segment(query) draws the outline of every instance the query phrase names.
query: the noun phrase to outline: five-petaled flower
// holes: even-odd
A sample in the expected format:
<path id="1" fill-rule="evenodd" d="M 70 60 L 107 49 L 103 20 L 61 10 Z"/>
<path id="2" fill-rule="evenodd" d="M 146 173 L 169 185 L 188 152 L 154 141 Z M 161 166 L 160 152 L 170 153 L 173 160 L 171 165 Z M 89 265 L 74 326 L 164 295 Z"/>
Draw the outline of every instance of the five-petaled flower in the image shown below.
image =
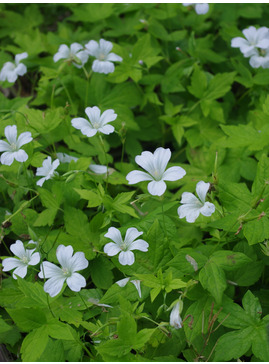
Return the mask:
<path id="1" fill-rule="evenodd" d="M 49 156 L 43 161 L 42 166 L 43 167 L 38 167 L 36 172 L 36 176 L 44 176 L 44 177 L 38 180 L 36 184 L 41 187 L 46 180 L 50 179 L 54 176 L 58 174 L 58 173 L 54 171 L 56 170 L 60 163 L 58 159 L 52 162 L 51 157 Z"/>
<path id="2" fill-rule="evenodd" d="M 66 45 L 64 44 L 60 45 L 60 46 L 57 53 L 55 54 L 53 58 L 54 62 L 56 62 L 61 59 L 65 59 L 70 62 L 72 62 L 73 65 L 78 68 L 82 68 L 87 61 L 88 59 L 88 54 L 84 49 L 83 51 L 83 46 L 78 43 L 72 43 L 70 47 L 70 48 Z"/>
<path id="3" fill-rule="evenodd" d="M 199 4 L 191 3 L 184 3 L 181 5 L 186 6 L 194 6 L 195 12 L 199 15 L 203 15 L 207 13 L 209 9 L 209 4 L 207 3 L 197 3 Z"/>
<path id="4" fill-rule="evenodd" d="M 141 298 L 142 295 L 141 294 L 140 280 L 132 280 L 129 279 L 131 278 L 124 278 L 116 282 L 117 285 L 121 287 L 125 287 L 128 282 L 130 281 L 134 285 L 138 292 L 139 297 Z"/>
<path id="5" fill-rule="evenodd" d="M 5 135 L 8 141 L 9 142 L 0 141 L 0 152 L 5 152 L 1 156 L 1 163 L 7 165 L 11 165 L 15 159 L 19 162 L 24 162 L 29 158 L 26 152 L 20 148 L 24 145 L 32 141 L 32 137 L 30 132 L 21 133 L 17 140 L 17 129 L 16 124 L 12 126 L 6 126 L 5 131 Z"/>
<path id="6" fill-rule="evenodd" d="M 206 195 L 210 186 L 210 183 L 206 183 L 203 181 L 199 181 L 196 186 L 196 192 L 199 198 L 199 199 L 193 194 L 189 192 L 183 192 L 181 201 L 182 205 L 178 208 L 178 214 L 180 219 L 186 217 L 186 221 L 192 223 L 197 219 L 200 213 L 205 216 L 211 216 L 215 212 L 215 208 L 214 204 L 209 202 L 205 202 Z"/>
<path id="7" fill-rule="evenodd" d="M 170 314 L 170 326 L 171 326 L 177 329 L 182 328 L 182 320 L 180 316 L 180 304 L 179 299 L 175 305 L 174 305 L 172 310 Z"/>
<path id="8" fill-rule="evenodd" d="M 119 260 L 120 264 L 125 265 L 131 265 L 135 262 L 134 254 L 131 250 L 139 250 L 143 252 L 147 252 L 149 244 L 145 241 L 141 239 L 136 240 L 139 236 L 143 234 L 143 232 L 139 232 L 136 228 L 128 228 L 126 232 L 125 238 L 123 241 L 120 231 L 114 227 L 110 227 L 107 232 L 104 236 L 111 239 L 114 242 L 110 242 L 104 246 L 104 252 L 110 256 L 114 256 L 120 252 L 119 256 Z"/>
<path id="9" fill-rule="evenodd" d="M 113 109 L 109 109 L 105 111 L 101 114 L 100 109 L 96 106 L 92 107 L 86 107 L 85 111 L 90 121 L 86 120 L 87 119 L 81 117 L 72 119 L 71 122 L 73 127 L 80 130 L 83 135 L 90 137 L 94 136 L 98 132 L 108 135 L 114 131 L 114 127 L 112 125 L 108 125 L 108 123 L 114 121 L 117 117 Z"/>
<path id="10" fill-rule="evenodd" d="M 6 62 L 3 66 L 0 73 L 0 81 L 6 81 L 6 80 L 11 83 L 15 82 L 17 80 L 18 76 L 20 76 L 24 75 L 27 71 L 27 67 L 22 63 L 19 62 L 22 62 L 20 61 L 28 57 L 28 55 L 25 51 L 24 53 L 18 54 L 15 57 L 15 63 L 11 62 Z"/>
<path id="11" fill-rule="evenodd" d="M 262 27 L 258 29 L 257 29 L 253 26 L 248 27 L 250 28 L 245 29 L 242 31 L 246 39 L 245 39 L 241 37 L 236 37 L 231 40 L 231 46 L 236 48 L 238 47 L 245 57 L 249 57 L 257 54 L 257 48 L 261 48 L 263 50 L 268 48 L 269 46 L 269 29 L 266 27 Z"/>
<path id="12" fill-rule="evenodd" d="M 90 55 L 95 57 L 97 59 L 93 61 L 92 68 L 94 72 L 107 74 L 110 73 L 114 72 L 115 67 L 113 63 L 111 63 L 116 61 L 121 62 L 122 58 L 114 53 L 110 53 L 113 47 L 112 43 L 103 39 L 100 39 L 99 43 L 93 40 L 90 41 L 85 45 L 86 51 Z"/>
<path id="13" fill-rule="evenodd" d="M 58 260 L 61 265 L 61 268 L 54 264 L 46 261 L 41 264 L 40 269 L 38 276 L 41 278 L 49 279 L 44 283 L 44 291 L 48 293 L 52 297 L 56 296 L 61 291 L 64 284 L 66 280 L 68 286 L 72 291 L 79 292 L 81 288 L 86 286 L 86 281 L 84 277 L 76 272 L 84 269 L 88 267 L 88 262 L 83 252 L 76 252 L 73 256 L 73 249 L 71 245 L 67 246 L 59 245 L 56 251 L 56 255 Z"/>
<path id="14" fill-rule="evenodd" d="M 180 179 L 187 173 L 183 168 L 175 166 L 176 167 L 171 167 L 166 170 L 167 164 L 171 157 L 171 152 L 169 148 L 165 149 L 161 147 L 158 147 L 153 154 L 149 151 L 145 151 L 140 155 L 135 157 L 135 160 L 138 165 L 145 169 L 148 173 L 142 172 L 144 171 L 135 170 L 127 174 L 126 178 L 130 184 L 135 184 L 142 181 L 151 181 L 148 185 L 148 190 L 151 195 L 155 195 L 160 196 L 164 193 L 166 189 L 166 185 L 164 181 L 175 181 Z"/>
<path id="15" fill-rule="evenodd" d="M 3 271 L 7 271 L 12 270 L 16 268 L 13 273 L 13 278 L 16 279 L 18 278 L 16 276 L 23 278 L 26 276 L 28 266 L 30 265 L 34 266 L 40 262 L 40 254 L 34 251 L 37 249 L 25 249 L 23 243 L 19 240 L 18 239 L 15 243 L 10 246 L 10 249 L 14 255 L 18 257 L 19 258 L 8 258 L 4 259 L 2 263 L 3 265 Z M 28 242 L 31 243 L 32 241 Z"/>

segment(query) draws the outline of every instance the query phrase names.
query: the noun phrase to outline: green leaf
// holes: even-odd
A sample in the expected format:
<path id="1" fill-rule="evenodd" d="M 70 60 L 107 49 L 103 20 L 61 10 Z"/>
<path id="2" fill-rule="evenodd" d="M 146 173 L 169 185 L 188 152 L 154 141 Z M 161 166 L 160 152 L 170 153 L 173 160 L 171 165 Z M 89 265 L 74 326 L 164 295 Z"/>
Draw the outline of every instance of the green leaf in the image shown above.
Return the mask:
<path id="1" fill-rule="evenodd" d="M 34 223 L 34 226 L 40 227 L 38 226 L 44 226 L 49 225 L 47 226 L 52 226 L 53 223 L 57 213 L 58 209 L 50 208 L 42 211 L 38 216 Z"/>
<path id="2" fill-rule="evenodd" d="M 209 260 L 201 270 L 199 274 L 199 279 L 203 287 L 204 288 L 208 290 L 215 299 L 217 304 L 221 304 L 222 298 L 223 293 L 227 286 L 225 275 L 222 269 L 213 261 Z"/>
<path id="3" fill-rule="evenodd" d="M 132 346 L 135 340 L 137 330 L 137 326 L 135 321 L 133 317 L 130 314 L 124 313 L 124 315 L 120 320 L 117 326 L 118 328 L 118 333 L 119 339 L 122 339 L 126 345 L 128 345 Z"/>
<path id="4" fill-rule="evenodd" d="M 204 94 L 207 87 L 207 80 L 206 75 L 203 71 L 202 72 L 196 64 L 194 67 L 194 71 L 191 78 L 191 86 L 188 87 L 189 92 L 196 97 L 200 99 L 202 99 Z"/>
<path id="5" fill-rule="evenodd" d="M 91 190 L 82 189 L 74 188 L 74 189 L 80 196 L 80 197 L 89 201 L 87 207 L 96 207 L 101 205 L 102 201 L 102 199 L 100 195 L 95 192 Z"/>
<path id="6" fill-rule="evenodd" d="M 22 343 L 21 349 L 22 359 L 23 361 L 32 362 L 38 361 L 45 349 L 48 343 L 49 338 L 46 326 L 42 326 L 36 329 L 35 329 L 28 334 L 24 339 Z"/>
<path id="7" fill-rule="evenodd" d="M 245 294 L 242 300 L 242 303 L 245 310 L 247 314 L 249 314 L 256 322 L 260 321 L 262 313 L 262 309 L 258 298 L 253 295 L 251 291 L 248 290 Z"/>
<path id="8" fill-rule="evenodd" d="M 269 360 L 269 345 L 268 334 L 268 330 L 265 325 L 263 325 L 259 327 L 256 327 L 252 337 L 252 346 L 253 354 L 258 358 L 264 362 L 268 362 Z"/>
<path id="9" fill-rule="evenodd" d="M 250 246 L 264 241 L 269 238 L 269 220 L 266 215 L 262 217 L 248 222 L 243 225 L 243 232 Z"/>
<path id="10" fill-rule="evenodd" d="M 76 335 L 77 337 L 76 331 L 69 325 L 56 320 L 49 322 L 46 327 L 47 327 L 47 332 L 49 336 L 55 339 L 69 340 L 73 341 L 76 340 Z"/>
<path id="11" fill-rule="evenodd" d="M 24 279 L 23 279 L 19 277 L 17 279 L 19 288 L 29 300 L 29 302 L 32 302 L 32 305 L 37 306 L 43 306 L 47 307 L 47 294 L 45 293 L 42 285 L 36 282 L 34 283 L 28 282 Z"/>
<path id="12" fill-rule="evenodd" d="M 114 277 L 112 272 L 111 270 L 113 267 L 109 261 L 105 257 L 99 256 L 99 257 L 90 262 L 91 278 L 96 287 L 103 289 L 107 289 L 112 286 Z"/>
<path id="13" fill-rule="evenodd" d="M 10 315 L 12 319 L 20 329 L 23 332 L 28 332 L 41 326 L 46 323 L 46 317 L 44 313 L 41 309 L 37 308 L 20 308 L 16 309 L 7 309 L 8 314 Z"/>
<path id="14" fill-rule="evenodd" d="M 214 359 L 214 361 L 229 361 L 233 359 L 237 360 L 248 351 L 251 345 L 252 338 L 253 332 L 253 328 L 251 327 L 244 328 L 246 329 L 235 331 L 229 332 L 221 336 L 217 344 Z"/>
<path id="15" fill-rule="evenodd" d="M 236 270 L 240 267 L 245 265 L 251 263 L 252 261 L 249 257 L 242 253 L 238 252 L 229 251 L 223 250 L 221 250 L 214 253 L 210 256 L 210 260 L 214 262 L 221 268 L 222 268 L 227 271 L 232 271 Z"/>
<path id="16" fill-rule="evenodd" d="M 236 73 L 237 72 L 232 72 L 230 73 L 226 73 L 218 74 L 212 78 L 206 91 L 204 95 L 204 98 L 209 100 L 210 99 L 215 100 L 213 99 L 218 99 L 224 96 L 230 89 L 235 77 Z"/>

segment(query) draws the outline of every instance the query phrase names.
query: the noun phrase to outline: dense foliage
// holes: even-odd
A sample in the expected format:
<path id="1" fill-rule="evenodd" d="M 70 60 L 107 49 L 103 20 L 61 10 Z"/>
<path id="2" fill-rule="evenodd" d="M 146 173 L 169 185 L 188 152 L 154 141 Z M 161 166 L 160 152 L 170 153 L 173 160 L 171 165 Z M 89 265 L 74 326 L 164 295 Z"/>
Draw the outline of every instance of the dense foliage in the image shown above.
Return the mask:
<path id="1" fill-rule="evenodd" d="M 0 341 L 18 361 L 219 361 L 269 361 L 269 217 L 269 71 L 258 58 L 250 64 L 245 51 L 231 46 L 232 38 L 243 37 L 242 30 L 252 26 L 259 28 L 268 25 L 269 9 L 267 4 L 210 4 L 207 14 L 197 14 L 194 7 L 180 4 L 0 4 L 1 68 L 20 54 L 7 79 L 1 76 L 0 111 L 1 160 L 0 169 L 0 245 L 3 268 L 0 295 Z M 136 183 L 132 171 L 141 170 L 142 156 L 149 158 L 158 148 L 158 154 L 167 153 L 167 161 L 161 173 L 151 173 Z M 113 62 L 106 68 L 95 62 L 97 43 L 101 39 L 113 42 Z M 190 206 L 178 209 L 191 201 L 199 207 L 196 217 L 190 212 Z M 72 57 L 64 56 L 72 43 L 79 43 Z M 90 126 L 81 120 L 94 113 L 96 125 L 92 119 Z M 181 177 L 165 178 L 170 167 L 170 173 L 181 173 Z M 100 122 L 97 108 L 103 113 L 109 110 Z"/>

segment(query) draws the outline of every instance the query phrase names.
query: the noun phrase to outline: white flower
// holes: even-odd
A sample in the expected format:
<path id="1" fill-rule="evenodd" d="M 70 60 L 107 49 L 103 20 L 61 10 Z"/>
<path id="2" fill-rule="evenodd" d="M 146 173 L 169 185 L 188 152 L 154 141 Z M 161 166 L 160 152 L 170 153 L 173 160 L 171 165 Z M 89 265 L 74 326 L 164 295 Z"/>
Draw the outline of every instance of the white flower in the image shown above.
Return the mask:
<path id="1" fill-rule="evenodd" d="M 29 158 L 26 152 L 20 148 L 24 145 L 32 141 L 32 137 L 30 132 L 21 133 L 17 140 L 17 129 L 16 124 L 12 126 L 6 126 L 5 131 L 5 135 L 9 143 L 4 141 L 0 141 L 0 152 L 6 152 L 1 155 L 1 163 L 7 165 L 11 165 L 15 159 L 19 162 L 24 162 Z"/>
<path id="2" fill-rule="evenodd" d="M 104 246 L 104 252 L 110 256 L 114 256 L 120 252 L 119 256 L 119 260 L 120 264 L 125 265 L 131 265 L 135 262 L 134 254 L 131 250 L 139 250 L 147 253 L 149 244 L 145 241 L 141 239 L 136 240 L 139 236 L 143 234 L 143 232 L 139 232 L 136 228 L 127 228 L 126 235 L 123 242 L 122 237 L 120 231 L 116 228 L 110 227 L 107 232 L 104 236 L 114 241 L 115 242 L 110 242 Z"/>
<path id="3" fill-rule="evenodd" d="M 177 302 L 174 306 L 170 314 L 170 326 L 171 326 L 177 329 L 182 328 L 182 320 L 180 316 L 180 303 L 178 300 Z"/>
<path id="4" fill-rule="evenodd" d="M 64 44 L 60 45 L 60 46 L 57 53 L 55 54 L 53 58 L 54 62 L 56 62 L 61 59 L 66 59 L 71 62 L 74 66 L 78 68 L 82 68 L 87 61 L 88 59 L 88 54 L 84 49 L 83 51 L 83 46 L 78 43 L 72 43 L 70 47 L 70 48 L 66 45 Z"/>
<path id="5" fill-rule="evenodd" d="M 234 47 L 238 47 L 245 57 L 248 57 L 256 54 L 257 52 L 257 48 L 265 49 L 269 47 L 269 29 L 266 27 L 262 27 L 258 29 L 257 29 L 253 26 L 248 27 L 250 28 L 245 29 L 242 31 L 246 39 L 239 37 L 233 38 L 231 41 L 231 46 Z"/>
<path id="6" fill-rule="evenodd" d="M 210 183 L 206 183 L 203 181 L 199 181 L 196 186 L 196 192 L 199 198 L 199 199 L 193 194 L 189 192 L 183 192 L 181 201 L 180 202 L 184 204 L 178 208 L 179 219 L 186 217 L 186 221 L 191 223 L 196 220 L 200 213 L 205 216 L 210 216 L 214 213 L 215 209 L 214 204 L 209 202 L 205 202 L 206 195 L 210 186 Z"/>
<path id="7" fill-rule="evenodd" d="M 43 167 L 38 167 L 36 172 L 36 176 L 45 176 L 39 180 L 38 180 L 36 184 L 39 186 L 42 186 L 45 181 L 52 178 L 54 176 L 58 174 L 58 173 L 54 171 L 56 170 L 60 163 L 58 159 L 52 162 L 51 157 L 49 156 L 43 161 L 42 166 Z"/>
<path id="8" fill-rule="evenodd" d="M 263 68 L 269 68 L 269 48 L 266 49 L 259 52 L 259 51 L 255 49 L 252 54 L 249 61 L 250 65 L 254 68 L 262 67 Z"/>
<path id="9" fill-rule="evenodd" d="M 92 68 L 94 72 L 107 74 L 110 73 L 114 72 L 115 67 L 113 63 L 111 63 L 116 61 L 121 62 L 122 58 L 114 53 L 110 53 L 113 47 L 112 43 L 103 39 L 100 39 L 99 43 L 93 40 L 90 41 L 85 45 L 86 51 L 90 55 L 95 57 L 97 59 L 93 61 Z"/>
<path id="10" fill-rule="evenodd" d="M 96 174 L 105 174 L 109 171 L 108 170 L 107 166 L 95 164 L 90 164 L 89 169 Z"/>
<path id="11" fill-rule="evenodd" d="M 58 152 L 60 153 L 56 153 L 57 157 L 61 163 L 70 163 L 72 160 L 76 162 L 78 159 L 77 157 L 71 156 L 65 153 L 64 153 Z"/>
<path id="12" fill-rule="evenodd" d="M 148 151 L 142 152 L 142 154 L 135 157 L 135 160 L 138 165 L 145 169 L 148 173 L 143 172 L 138 170 L 135 170 L 127 174 L 126 178 L 130 184 L 135 184 L 142 181 L 151 181 L 148 185 L 148 190 L 151 195 L 156 195 L 160 196 L 164 193 L 166 189 L 166 185 L 164 181 L 175 181 L 182 178 L 186 173 L 184 169 L 180 167 L 172 167 L 165 170 L 169 161 L 171 157 L 171 152 L 169 148 L 165 149 L 161 147 L 158 147 L 153 154 Z"/>
<path id="13" fill-rule="evenodd" d="M 19 54 L 18 53 L 15 57 L 15 64 L 11 62 L 6 62 L 3 66 L 0 73 L 0 81 L 4 81 L 6 80 L 11 83 L 15 82 L 17 80 L 18 76 L 20 76 L 24 75 L 27 71 L 27 67 L 22 63 L 20 63 L 21 60 L 26 58 L 29 56 L 28 55 L 26 52 Z"/>
<path id="14" fill-rule="evenodd" d="M 109 109 L 105 111 L 101 114 L 100 109 L 96 106 L 92 107 L 86 107 L 85 111 L 90 121 L 89 121 L 84 118 L 78 117 L 80 118 L 75 118 L 71 120 L 72 126 L 77 129 L 81 130 L 82 134 L 90 137 L 94 136 L 98 132 L 108 135 L 114 131 L 114 127 L 107 123 L 114 121 L 117 117 L 113 109 Z"/>
<path id="15" fill-rule="evenodd" d="M 130 282 L 133 283 L 138 292 L 140 299 L 141 297 L 141 293 L 140 282 L 142 281 L 138 280 L 131 280 Z M 116 284 L 117 284 L 121 287 L 125 287 L 127 283 L 128 283 L 130 279 L 131 278 L 125 278 L 123 279 L 122 279 L 116 282 Z"/>
<path id="16" fill-rule="evenodd" d="M 2 263 L 3 265 L 3 271 L 8 271 L 13 269 L 16 268 L 13 273 L 13 279 L 17 279 L 16 275 L 21 277 L 22 278 L 26 277 L 28 265 L 33 265 L 33 266 L 39 263 L 40 261 L 40 254 L 37 252 L 33 252 L 37 249 L 25 249 L 23 243 L 19 240 L 18 239 L 15 243 L 10 246 L 10 249 L 14 255 L 18 257 L 19 258 L 8 258 L 4 259 Z"/>
<path id="17" fill-rule="evenodd" d="M 195 12 L 199 15 L 203 15 L 207 13 L 209 9 L 209 4 L 207 3 L 197 3 L 199 4 L 191 3 L 184 3 L 181 5 L 186 6 L 190 6 L 194 5 Z"/>
<path id="18" fill-rule="evenodd" d="M 83 252 L 76 252 L 73 256 L 73 249 L 71 245 L 67 246 L 59 245 L 57 249 L 56 254 L 58 260 L 61 265 L 61 268 L 52 263 L 46 261 L 41 264 L 40 269 L 38 276 L 45 279 L 49 278 L 44 285 L 44 291 L 48 293 L 52 297 L 56 296 L 61 290 L 65 281 L 69 287 L 72 291 L 79 292 L 81 288 L 86 286 L 86 281 L 84 277 L 80 274 L 76 272 L 84 269 L 88 267 L 88 262 Z"/>

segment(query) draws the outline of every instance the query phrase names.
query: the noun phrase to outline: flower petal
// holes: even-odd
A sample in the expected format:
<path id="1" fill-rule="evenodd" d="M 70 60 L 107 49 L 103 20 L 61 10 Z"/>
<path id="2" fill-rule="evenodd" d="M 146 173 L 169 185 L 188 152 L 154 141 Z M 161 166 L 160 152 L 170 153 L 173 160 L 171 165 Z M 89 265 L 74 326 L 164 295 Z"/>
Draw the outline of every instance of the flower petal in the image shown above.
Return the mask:
<path id="1" fill-rule="evenodd" d="M 92 63 L 92 68 L 93 72 L 108 74 L 109 73 L 113 73 L 115 69 L 115 67 L 113 63 L 109 61 L 104 61 L 94 60 L 93 65 Z"/>
<path id="2" fill-rule="evenodd" d="M 129 245 L 133 243 L 133 241 L 143 234 L 143 232 L 139 232 L 136 228 L 128 228 L 126 232 L 125 239 L 124 238 L 124 243 L 128 244 Z"/>
<path id="3" fill-rule="evenodd" d="M 18 65 L 22 59 L 26 59 L 28 57 L 28 53 L 26 52 L 22 52 L 24 53 L 17 54 L 15 57 L 15 63 Z"/>
<path id="4" fill-rule="evenodd" d="M 53 57 L 54 62 L 56 62 L 61 59 L 65 59 L 69 58 L 70 51 L 68 46 L 64 44 L 63 44 L 59 47 L 58 51 Z"/>
<path id="5" fill-rule="evenodd" d="M 17 240 L 15 243 L 10 246 L 10 249 L 14 255 L 20 258 L 21 258 L 26 255 L 26 251 L 23 244 L 20 240 Z"/>
<path id="6" fill-rule="evenodd" d="M 86 286 L 86 280 L 81 274 L 77 273 L 73 273 L 70 277 L 67 278 L 67 284 L 72 291 L 78 292 L 82 289 L 81 288 Z"/>
<path id="7" fill-rule="evenodd" d="M 181 206 L 180 206 L 177 211 L 180 219 L 186 217 L 186 221 L 190 223 L 193 223 L 198 217 L 199 216 L 201 207 L 197 207 L 197 205 L 193 204 L 185 204 Z"/>
<path id="8" fill-rule="evenodd" d="M 106 166 L 94 164 L 90 164 L 89 169 L 95 173 L 98 174 L 103 174 L 107 173 L 108 169 Z"/>
<path id="9" fill-rule="evenodd" d="M 39 263 L 40 261 L 40 254 L 38 252 L 34 252 L 36 253 L 32 254 L 31 258 L 28 264 L 30 265 L 34 265 L 33 266 Z"/>
<path id="10" fill-rule="evenodd" d="M 142 171 L 136 170 L 134 170 L 127 174 L 126 178 L 129 184 L 135 184 L 144 181 L 153 180 L 153 177 L 147 173 Z"/>
<path id="11" fill-rule="evenodd" d="M 132 280 L 129 282 L 133 283 L 137 290 L 140 298 L 141 298 L 142 294 L 141 296 L 140 280 Z"/>
<path id="12" fill-rule="evenodd" d="M 24 145 L 32 141 L 33 139 L 31 133 L 32 132 L 23 132 L 25 133 L 21 133 L 18 138 L 17 143 L 16 143 L 18 148 L 19 148 Z"/>
<path id="13" fill-rule="evenodd" d="M 92 127 L 94 127 L 94 124 L 97 123 L 99 124 L 100 120 L 100 116 L 101 112 L 99 108 L 96 106 L 92 107 L 88 107 L 85 109 L 85 113 L 86 113 L 88 117 L 91 122 Z"/>
<path id="14" fill-rule="evenodd" d="M 44 182 L 49 178 L 46 177 L 44 177 L 40 179 L 35 183 L 39 186 L 42 187 Z"/>
<path id="15" fill-rule="evenodd" d="M 206 195 L 209 189 L 210 185 L 210 183 L 206 183 L 203 181 L 199 181 L 196 186 L 196 192 L 199 198 L 204 205 L 205 201 Z"/>
<path id="16" fill-rule="evenodd" d="M 7 139 L 10 144 L 16 144 L 17 140 L 17 127 L 16 125 L 10 126 L 11 125 L 7 126 L 6 125 L 5 131 L 5 135 Z"/>
<path id="17" fill-rule="evenodd" d="M 166 189 L 166 185 L 164 181 L 160 180 L 162 181 L 151 181 L 148 185 L 148 190 L 151 195 L 155 195 L 159 196 L 163 195 Z"/>
<path id="18" fill-rule="evenodd" d="M 117 115 L 114 111 L 113 109 L 109 109 L 105 111 L 101 114 L 100 121 L 103 126 L 110 122 L 114 121 L 117 117 Z"/>
<path id="19" fill-rule="evenodd" d="M 160 147 L 156 149 L 153 155 L 154 155 L 154 161 L 155 169 L 157 169 L 159 173 L 159 175 L 162 175 L 164 172 L 171 157 L 171 151 L 169 148 L 165 149 L 165 148 Z"/>
<path id="20" fill-rule="evenodd" d="M 89 263 L 87 259 L 85 258 L 85 254 L 82 252 L 76 252 L 72 258 L 70 260 L 69 267 L 70 265 L 73 272 L 82 270 L 88 267 Z"/>
<path id="21" fill-rule="evenodd" d="M 40 271 L 38 274 L 39 277 L 43 279 L 43 278 L 47 279 L 52 277 L 61 278 L 61 277 L 65 278 L 65 277 L 61 268 L 50 262 L 44 261 L 40 266 Z"/>
<path id="22" fill-rule="evenodd" d="M 123 244 L 123 242 L 122 237 L 120 232 L 117 228 L 113 227 L 110 227 L 108 230 L 108 231 L 104 236 L 111 239 L 113 241 L 119 246 Z"/>
<path id="23" fill-rule="evenodd" d="M 99 43 L 100 47 L 100 53 L 102 53 L 106 55 L 112 50 L 113 46 L 113 44 L 109 41 L 103 40 L 105 39 L 100 39 Z"/>
<path id="24" fill-rule="evenodd" d="M 100 128 L 98 128 L 98 131 L 106 135 L 111 134 L 115 130 L 113 126 L 111 125 L 106 125 Z"/>
<path id="25" fill-rule="evenodd" d="M 89 122 L 89 121 L 83 118 L 79 117 L 80 118 L 75 118 L 71 120 L 72 126 L 77 129 L 81 131 L 83 135 L 90 137 L 96 134 L 96 130 L 93 127 Z"/>
<path id="26" fill-rule="evenodd" d="M 113 53 L 109 53 L 106 59 L 108 61 L 114 61 L 114 62 L 116 61 L 121 62 L 123 60 L 122 57 L 119 56 L 112 52 Z"/>
<path id="27" fill-rule="evenodd" d="M 119 255 L 119 263 L 123 265 L 131 265 L 133 264 L 135 260 L 134 257 L 134 253 L 133 255 L 132 251 L 125 251 L 127 252 L 122 251 Z"/>
<path id="28" fill-rule="evenodd" d="M 24 278 L 26 276 L 27 272 L 27 264 L 24 264 L 21 262 L 23 265 L 18 266 L 13 272 L 13 278 L 16 279 L 17 279 L 17 275 L 18 276 L 22 278 Z"/>
<path id="29" fill-rule="evenodd" d="M 73 42 L 70 46 L 70 50 L 72 54 L 75 54 L 79 51 L 83 49 L 83 46 L 80 44 L 76 42 L 74 44 Z"/>
<path id="30" fill-rule="evenodd" d="M 154 157 L 152 153 L 148 151 L 144 151 L 139 155 L 135 157 L 135 160 L 137 164 L 148 172 L 153 175 L 155 170 Z"/>
<path id="31" fill-rule="evenodd" d="M 128 282 L 130 279 L 131 278 L 126 278 L 122 279 L 118 281 L 114 282 L 117 284 L 121 287 L 125 287 Z"/>
<path id="32" fill-rule="evenodd" d="M 97 57 L 99 48 L 99 44 L 96 41 L 92 40 L 90 41 L 85 45 L 86 51 L 89 55 Z"/>
<path id="33" fill-rule="evenodd" d="M 184 177 L 186 173 L 186 172 L 183 168 L 175 166 L 176 167 L 171 167 L 166 170 L 163 174 L 163 178 L 161 179 L 168 181 L 175 181 L 180 179 Z"/>
<path id="34" fill-rule="evenodd" d="M 149 244 L 145 241 L 141 239 L 137 239 L 139 240 L 134 241 L 129 248 L 129 250 L 139 250 L 145 252 L 149 251 L 148 250 Z"/>
<path id="35" fill-rule="evenodd" d="M 28 158 L 28 154 L 23 150 L 21 149 L 15 152 L 13 152 L 13 155 L 15 159 L 19 162 L 25 162 Z"/>
<path id="36" fill-rule="evenodd" d="M 199 3 L 201 4 L 196 4 L 195 6 L 195 10 L 198 15 L 203 15 L 207 13 L 209 9 L 209 4 L 207 3 L 203 3 L 205 4 Z"/>
<path id="37" fill-rule="evenodd" d="M 19 259 L 13 258 L 7 258 L 2 261 L 3 268 L 1 269 L 4 271 L 8 271 L 13 269 L 19 266 L 20 266 L 21 261 Z"/>
<path id="38" fill-rule="evenodd" d="M 207 201 L 201 209 L 200 208 L 200 213 L 205 216 L 211 216 L 215 211 L 215 205 L 212 203 L 208 202 Z"/>
<path id="39" fill-rule="evenodd" d="M 73 249 L 71 245 L 65 246 L 61 244 L 61 245 L 58 246 L 56 252 L 56 256 L 58 260 L 62 267 L 66 268 L 69 267 L 71 258 L 72 258 L 73 253 Z"/>
<path id="40" fill-rule="evenodd" d="M 119 253 L 121 250 L 119 246 L 116 244 L 111 242 L 107 244 L 104 247 L 104 251 L 107 255 L 112 256 L 113 256 Z"/>
<path id="41" fill-rule="evenodd" d="M 249 42 L 245 39 L 241 37 L 236 37 L 231 40 L 231 47 L 238 48 L 243 52 L 243 49 L 248 46 L 249 46 Z M 242 51 L 241 49 L 242 47 Z"/>
<path id="42" fill-rule="evenodd" d="M 198 199 L 193 193 L 187 192 L 183 192 L 182 195 L 182 197 L 180 202 L 184 204 L 193 204 L 198 206 L 201 207 L 202 205 L 200 201 Z"/>
<path id="43" fill-rule="evenodd" d="M 17 75 L 22 76 L 27 72 L 27 68 L 24 64 L 20 63 L 14 70 L 14 71 Z"/>
<path id="44" fill-rule="evenodd" d="M 52 297 L 54 297 L 58 295 L 61 291 L 63 287 L 63 285 L 66 279 L 65 277 L 52 277 L 45 282 L 44 287 L 44 291 L 50 295 Z"/>
<path id="45" fill-rule="evenodd" d="M 8 144 L 8 143 L 4 141 L 0 141 L 0 152 L 10 151 L 9 152 L 12 150 L 10 144 Z"/>
<path id="46" fill-rule="evenodd" d="M 13 163 L 14 159 L 14 153 L 12 152 L 4 152 L 1 156 L 1 163 L 5 165 L 9 165 L 9 166 Z"/>

